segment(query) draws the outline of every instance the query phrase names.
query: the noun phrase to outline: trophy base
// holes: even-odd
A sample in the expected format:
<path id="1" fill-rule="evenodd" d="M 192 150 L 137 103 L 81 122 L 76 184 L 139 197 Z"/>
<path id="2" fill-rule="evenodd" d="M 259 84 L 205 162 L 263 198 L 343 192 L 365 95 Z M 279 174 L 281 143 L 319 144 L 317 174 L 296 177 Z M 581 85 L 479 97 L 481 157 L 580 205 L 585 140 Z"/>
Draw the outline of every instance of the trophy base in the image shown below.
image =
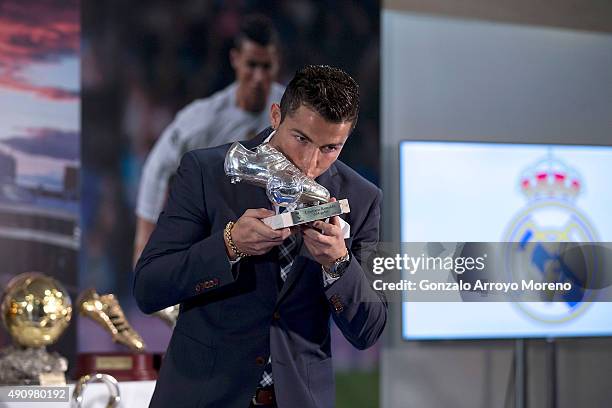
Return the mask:
<path id="1" fill-rule="evenodd" d="M 346 213 L 350 212 L 350 209 L 347 198 L 342 200 L 304 208 L 289 212 L 285 212 L 277 215 L 265 218 L 262 221 L 273 229 L 280 229 L 324 219 Z"/>
<path id="2" fill-rule="evenodd" d="M 0 384 L 7 385 L 61 385 L 65 384 L 65 373 L 68 367 L 68 361 L 56 352 L 48 352 L 45 347 L 34 348 L 10 345 L 0 350 Z"/>
<path id="3" fill-rule="evenodd" d="M 127 353 L 110 352 L 106 353 L 81 353 L 78 355 L 75 376 L 78 379 L 87 374 L 100 373 L 108 374 L 114 377 L 119 381 L 141 381 L 156 380 L 161 358 L 160 354 L 144 353 Z"/>

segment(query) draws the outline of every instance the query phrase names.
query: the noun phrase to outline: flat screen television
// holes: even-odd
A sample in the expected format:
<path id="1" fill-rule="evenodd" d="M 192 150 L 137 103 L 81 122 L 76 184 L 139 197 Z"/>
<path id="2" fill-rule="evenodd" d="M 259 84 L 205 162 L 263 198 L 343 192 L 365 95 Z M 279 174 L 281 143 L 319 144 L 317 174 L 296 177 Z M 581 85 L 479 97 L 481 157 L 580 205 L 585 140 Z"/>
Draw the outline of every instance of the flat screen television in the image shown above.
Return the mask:
<path id="1" fill-rule="evenodd" d="M 520 239 L 589 242 L 612 242 L 612 146 L 558 145 L 415 141 L 405 141 L 400 144 L 400 213 L 402 242 L 512 242 Z M 402 302 L 402 336 L 408 340 L 604 336 L 612 335 L 612 303 L 589 302 L 567 303 L 560 302 L 488 303 Z"/>

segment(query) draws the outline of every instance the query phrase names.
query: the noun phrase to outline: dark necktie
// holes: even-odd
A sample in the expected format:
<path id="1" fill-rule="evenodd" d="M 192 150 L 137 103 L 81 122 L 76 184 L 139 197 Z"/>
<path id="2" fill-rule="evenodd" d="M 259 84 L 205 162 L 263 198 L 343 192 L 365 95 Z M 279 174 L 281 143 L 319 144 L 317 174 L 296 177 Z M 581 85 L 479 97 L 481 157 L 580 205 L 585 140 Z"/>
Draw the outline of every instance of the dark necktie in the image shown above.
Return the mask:
<path id="1" fill-rule="evenodd" d="M 280 276 L 283 282 L 286 281 L 288 275 L 294 260 L 297 247 L 297 239 L 295 235 L 290 235 L 279 247 L 279 254 Z"/>
<path id="2" fill-rule="evenodd" d="M 279 255 L 280 277 L 283 283 L 285 282 L 291 269 L 294 260 L 297 255 L 298 245 L 298 240 L 296 235 L 292 235 L 285 239 L 279 247 Z M 272 369 L 271 358 L 270 356 L 265 367 L 260 384 L 263 387 L 269 386 L 273 384 Z"/>

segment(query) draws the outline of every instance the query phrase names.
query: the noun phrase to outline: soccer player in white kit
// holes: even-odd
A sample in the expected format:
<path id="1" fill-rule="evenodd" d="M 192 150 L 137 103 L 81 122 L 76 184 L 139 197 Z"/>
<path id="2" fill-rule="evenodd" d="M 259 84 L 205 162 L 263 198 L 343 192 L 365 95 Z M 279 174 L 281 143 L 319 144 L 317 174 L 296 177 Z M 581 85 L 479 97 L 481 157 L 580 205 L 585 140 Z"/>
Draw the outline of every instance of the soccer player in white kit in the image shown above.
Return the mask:
<path id="1" fill-rule="evenodd" d="M 207 98 L 197 100 L 189 104 L 178 113 L 173 121 L 162 133 L 146 160 L 141 177 L 136 210 L 137 220 L 134 254 L 134 260 L 138 259 L 147 242 L 165 202 L 169 180 L 178 167 L 182 155 L 190 150 L 214 146 L 250 138 L 269 126 L 269 113 L 267 109 L 274 103 L 279 103 L 285 88 L 274 81 L 279 69 L 279 55 L 278 35 L 269 20 L 262 16 L 255 16 L 245 18 L 235 39 L 234 47 L 230 52 L 230 61 L 236 75 L 236 81 L 224 89 Z"/>

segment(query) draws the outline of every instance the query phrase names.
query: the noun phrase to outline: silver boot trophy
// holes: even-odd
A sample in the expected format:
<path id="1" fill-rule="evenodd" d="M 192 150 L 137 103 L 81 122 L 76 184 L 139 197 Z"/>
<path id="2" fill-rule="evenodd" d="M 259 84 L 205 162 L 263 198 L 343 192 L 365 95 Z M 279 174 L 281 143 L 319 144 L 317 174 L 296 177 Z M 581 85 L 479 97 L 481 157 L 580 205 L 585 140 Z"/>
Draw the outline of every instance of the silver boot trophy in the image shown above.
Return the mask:
<path id="1" fill-rule="evenodd" d="M 226 175 L 230 177 L 232 183 L 244 182 L 265 188 L 268 198 L 274 203 L 282 207 L 287 207 L 287 212 L 262 220 L 272 228 L 277 229 L 310 222 L 349 212 L 350 208 L 346 199 L 335 202 L 329 202 L 330 194 L 328 190 L 313 180 L 307 177 L 280 152 L 268 143 L 261 144 L 253 150 L 248 149 L 238 142 L 234 142 L 226 154 L 224 166 Z"/>

